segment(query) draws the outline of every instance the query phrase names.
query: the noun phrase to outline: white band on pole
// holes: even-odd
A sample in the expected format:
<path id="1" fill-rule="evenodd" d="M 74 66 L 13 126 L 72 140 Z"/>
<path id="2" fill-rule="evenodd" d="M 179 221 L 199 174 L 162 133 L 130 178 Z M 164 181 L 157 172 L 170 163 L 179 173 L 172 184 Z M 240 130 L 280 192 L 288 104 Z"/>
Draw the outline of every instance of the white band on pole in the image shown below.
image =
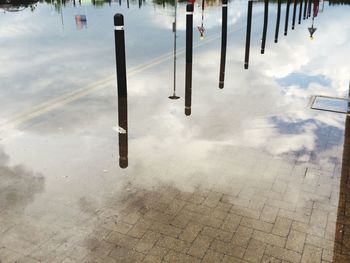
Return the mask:
<path id="1" fill-rule="evenodd" d="M 124 26 L 115 26 L 115 30 L 124 30 Z"/>
<path id="2" fill-rule="evenodd" d="M 222 4 L 222 7 L 227 7 L 227 4 Z"/>
<path id="3" fill-rule="evenodd" d="M 193 15 L 193 12 L 186 12 L 186 15 Z"/>

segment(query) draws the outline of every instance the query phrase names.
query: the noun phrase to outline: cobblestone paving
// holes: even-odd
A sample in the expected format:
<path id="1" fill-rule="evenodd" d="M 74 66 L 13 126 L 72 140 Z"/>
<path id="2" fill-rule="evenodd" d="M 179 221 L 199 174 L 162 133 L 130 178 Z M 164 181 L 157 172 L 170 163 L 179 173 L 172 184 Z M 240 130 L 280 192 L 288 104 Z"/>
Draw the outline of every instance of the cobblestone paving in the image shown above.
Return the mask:
<path id="1" fill-rule="evenodd" d="M 288 155 L 280 157 L 272 156 L 270 161 L 263 159 L 258 151 L 251 150 L 249 162 L 236 156 L 232 165 L 213 173 L 209 182 L 205 176 L 202 183 L 193 184 L 189 179 L 190 189 L 174 184 L 159 183 L 147 188 L 140 181 L 130 180 L 126 182 L 120 196 L 112 197 L 101 205 L 92 205 L 89 200 L 80 200 L 80 211 L 58 202 L 49 207 L 43 205 L 43 209 L 29 211 L 25 210 L 26 204 L 33 199 L 33 192 L 41 192 L 42 182 L 37 178 L 31 183 L 30 174 L 26 175 L 28 179 L 23 183 L 29 187 L 27 192 L 16 190 L 16 196 L 7 190 L 6 182 L 2 181 L 0 224 L 0 258 L 2 262 L 164 262 L 224 262 L 253 263 L 258 262 L 303 263 L 350 262 L 349 164 L 350 120 L 346 118 L 344 148 L 338 153 L 341 161 L 319 163 L 301 161 L 297 155 Z M 324 144 L 331 144 L 339 134 L 330 127 L 324 134 Z M 230 163 L 231 156 L 220 157 L 222 163 Z M 6 206 L 8 200 L 12 200 L 13 207 Z M 2 174 L 15 172 L 1 170 Z"/>
<path id="2" fill-rule="evenodd" d="M 319 262 L 350 262 L 349 249 L 350 232 L 349 227 L 348 178 L 348 140 L 346 136 L 343 163 L 321 168 L 308 163 L 295 162 L 284 165 L 276 159 L 276 166 L 260 171 L 260 176 L 241 180 L 234 179 L 230 184 L 214 184 L 206 187 L 198 186 L 192 191 L 184 191 L 169 185 L 160 185 L 151 189 L 144 189 L 130 183 L 121 197 L 109 202 L 108 206 L 95 210 L 87 209 L 83 212 L 68 214 L 58 219 L 54 219 L 43 228 L 41 218 L 27 222 L 23 219 L 20 224 L 6 219 L 6 213 L 2 212 L 1 223 L 0 254 L 1 262 L 192 262 L 253 262 L 290 262 L 294 263 Z M 346 125 L 348 131 L 349 121 Z"/>

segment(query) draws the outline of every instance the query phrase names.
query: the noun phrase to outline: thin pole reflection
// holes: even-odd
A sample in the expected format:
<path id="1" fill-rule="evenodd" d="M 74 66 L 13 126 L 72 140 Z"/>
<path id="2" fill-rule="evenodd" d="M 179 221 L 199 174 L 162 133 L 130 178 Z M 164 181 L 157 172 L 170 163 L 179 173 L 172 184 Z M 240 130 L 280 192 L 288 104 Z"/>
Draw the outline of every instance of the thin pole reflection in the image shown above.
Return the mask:
<path id="1" fill-rule="evenodd" d="M 281 0 L 278 0 L 277 11 L 276 25 L 275 34 L 275 38 L 274 42 L 276 43 L 278 42 L 279 28 L 280 23 L 281 7 Z"/>
<path id="2" fill-rule="evenodd" d="M 220 65 L 219 84 L 219 88 L 222 89 L 224 88 L 225 70 L 226 59 L 227 41 L 227 0 L 222 0 L 222 28 L 221 47 L 221 54 Z"/>
<path id="3" fill-rule="evenodd" d="M 293 11 L 292 27 L 292 30 L 296 29 L 295 28 L 296 15 L 297 5 L 297 0 L 294 0 Z"/>
<path id="4" fill-rule="evenodd" d="M 173 95 L 169 96 L 169 99 L 176 100 L 180 98 L 180 97 L 176 95 L 176 54 L 177 56 L 176 52 L 177 48 L 176 42 L 177 36 L 177 0 L 175 0 L 175 9 L 173 26 L 174 40 L 174 62 L 173 69 L 174 73 L 173 78 Z"/>
<path id="5" fill-rule="evenodd" d="M 186 7 L 186 56 L 185 89 L 185 115 L 189 116 L 190 114 L 191 116 L 192 93 L 192 67 L 193 45 L 193 4 L 189 3 L 188 3 Z"/>
<path id="6" fill-rule="evenodd" d="M 249 65 L 249 60 L 250 44 L 251 32 L 252 14 L 253 1 L 251 0 L 249 0 L 248 3 L 247 23 L 246 36 L 246 40 L 245 55 L 244 68 L 247 69 L 248 69 Z"/>
<path id="7" fill-rule="evenodd" d="M 304 5 L 303 20 L 307 19 L 306 18 L 307 8 L 308 0 L 306 0 L 304 1 Z"/>
<path id="8" fill-rule="evenodd" d="M 204 25 L 204 16 L 205 0 L 202 0 L 202 9 L 201 22 L 201 26 L 198 26 L 198 28 L 200 35 L 200 40 L 203 40 L 204 38 L 204 34 L 205 30 Z"/>
<path id="9" fill-rule="evenodd" d="M 299 5 L 300 5 L 299 8 L 299 13 L 298 24 L 301 24 L 302 12 L 302 8 L 303 0 L 300 0 Z"/>
<path id="10" fill-rule="evenodd" d="M 290 1 L 292 0 L 287 0 L 286 11 L 285 23 L 284 34 L 286 37 L 288 30 L 289 14 L 290 6 Z"/>
<path id="11" fill-rule="evenodd" d="M 264 54 L 265 50 L 266 41 L 266 37 L 268 24 L 268 10 L 269 4 L 268 0 L 265 0 L 264 3 L 264 18 L 263 31 L 261 47 L 261 54 Z"/>

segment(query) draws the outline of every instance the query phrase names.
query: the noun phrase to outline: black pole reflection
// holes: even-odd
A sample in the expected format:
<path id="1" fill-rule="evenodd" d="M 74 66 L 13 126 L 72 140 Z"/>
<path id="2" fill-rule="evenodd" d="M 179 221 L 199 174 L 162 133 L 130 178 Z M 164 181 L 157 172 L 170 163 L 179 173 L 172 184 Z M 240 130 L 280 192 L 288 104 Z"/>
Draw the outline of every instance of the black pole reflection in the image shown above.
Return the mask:
<path id="1" fill-rule="evenodd" d="M 304 21 L 306 18 L 307 6 L 308 0 L 305 0 L 304 3 L 303 19 Z"/>
<path id="2" fill-rule="evenodd" d="M 308 19 L 311 15 L 312 1 L 313 0 L 309 0 L 308 2 L 308 6 L 307 17 Z"/>
<path id="3" fill-rule="evenodd" d="M 222 89 L 224 88 L 225 70 L 226 59 L 227 39 L 227 0 L 222 0 L 222 28 L 221 47 L 221 55 L 220 64 L 219 83 L 219 88 Z"/>
<path id="4" fill-rule="evenodd" d="M 176 52 L 177 48 L 176 42 L 177 36 L 177 1 L 175 1 L 175 9 L 173 26 L 174 40 L 174 60 L 173 69 L 174 73 L 173 78 L 173 95 L 169 96 L 169 99 L 176 100 L 180 98 L 180 97 L 176 95 L 176 54 L 177 56 Z"/>
<path id="5" fill-rule="evenodd" d="M 302 12 L 302 8 L 303 0 L 300 0 L 299 5 L 300 5 L 299 8 L 299 13 L 298 24 L 301 24 Z"/>
<path id="6" fill-rule="evenodd" d="M 124 24 L 124 20 L 122 14 L 117 14 L 114 16 L 115 34 L 116 69 L 117 77 L 117 81 L 118 103 L 118 123 L 119 145 L 119 165 L 122 169 L 128 167 L 128 132 L 127 109 L 127 83 L 126 70 L 125 47 Z"/>
<path id="7" fill-rule="evenodd" d="M 246 35 L 246 42 L 245 53 L 245 57 L 244 68 L 247 69 L 248 69 L 249 65 L 249 59 L 250 45 L 251 31 L 252 13 L 253 1 L 251 0 L 249 0 L 248 3 L 247 24 Z"/>
<path id="8" fill-rule="evenodd" d="M 186 56 L 185 89 L 185 115 L 189 116 L 190 114 L 191 116 L 192 93 L 192 67 L 193 45 L 193 4 L 189 3 L 188 3 L 186 7 Z"/>
<path id="9" fill-rule="evenodd" d="M 269 4 L 268 0 L 265 0 L 264 3 L 264 18 L 263 31 L 261 47 L 261 54 L 264 54 L 265 50 L 266 41 L 266 37 L 268 24 L 268 10 Z"/>
<path id="10" fill-rule="evenodd" d="M 278 0 L 277 11 L 276 25 L 275 34 L 275 38 L 274 42 L 276 43 L 278 42 L 279 28 L 280 23 L 281 7 L 281 0 Z"/>
<path id="11" fill-rule="evenodd" d="M 129 8 L 129 0 L 127 0 L 127 8 Z"/>
<path id="12" fill-rule="evenodd" d="M 288 30 L 289 14 L 290 6 L 290 0 L 287 0 L 286 10 L 285 23 L 284 34 L 286 37 Z"/>
<path id="13" fill-rule="evenodd" d="M 294 0 L 293 11 L 292 27 L 292 30 L 296 29 L 295 28 L 296 15 L 297 5 L 297 0 Z"/>

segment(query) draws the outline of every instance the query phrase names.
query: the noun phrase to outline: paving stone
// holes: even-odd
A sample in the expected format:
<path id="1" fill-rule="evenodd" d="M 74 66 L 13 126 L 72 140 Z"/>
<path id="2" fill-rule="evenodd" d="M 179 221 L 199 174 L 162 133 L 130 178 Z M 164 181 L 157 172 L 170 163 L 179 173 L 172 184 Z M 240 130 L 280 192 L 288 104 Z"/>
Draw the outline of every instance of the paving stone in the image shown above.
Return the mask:
<path id="1" fill-rule="evenodd" d="M 333 241 L 318 237 L 318 236 L 311 235 L 307 235 L 306 242 L 306 244 L 309 244 L 318 247 L 330 250 L 333 250 L 334 244 L 334 242 Z"/>
<path id="2" fill-rule="evenodd" d="M 246 263 L 249 262 L 242 259 L 240 259 L 226 255 L 225 255 L 222 261 L 222 263 Z"/>
<path id="3" fill-rule="evenodd" d="M 264 222 L 259 220 L 251 219 L 247 218 L 243 218 L 240 225 L 252 228 L 258 230 L 266 232 L 271 232 L 273 225 L 274 224 Z"/>
<path id="4" fill-rule="evenodd" d="M 153 232 L 154 231 L 147 231 L 143 237 L 138 241 L 134 249 L 138 252 L 145 253 L 146 253 L 151 249 L 161 236 L 161 234 Z"/>
<path id="5" fill-rule="evenodd" d="M 158 222 L 154 222 L 149 228 L 149 229 L 162 234 L 174 237 L 178 237 L 179 235 L 182 231 L 182 229 L 178 228 L 168 224 L 163 224 Z"/>
<path id="6" fill-rule="evenodd" d="M 116 262 L 135 263 L 142 262 L 143 258 L 144 260 L 145 255 L 132 250 L 120 247 L 115 247 L 111 252 L 109 256 L 110 257 L 116 260 L 118 261 Z"/>
<path id="7" fill-rule="evenodd" d="M 211 249 L 212 249 L 223 254 L 238 258 L 243 258 L 244 252 L 245 254 L 246 249 L 242 247 L 232 243 L 229 243 L 218 240 L 214 240 L 212 244 L 211 245 Z"/>
<path id="8" fill-rule="evenodd" d="M 202 261 L 202 263 L 208 263 L 221 262 L 224 256 L 224 254 L 216 252 L 212 250 L 208 250 L 205 255 Z"/>
<path id="9" fill-rule="evenodd" d="M 194 257 L 186 254 L 178 253 L 174 251 L 169 251 L 169 253 L 165 256 L 164 260 L 168 262 L 175 263 L 199 263 L 200 261 L 200 259 Z"/>
<path id="10" fill-rule="evenodd" d="M 275 207 L 271 207 L 267 205 L 265 205 L 260 216 L 260 220 L 271 223 L 274 223 L 276 219 L 279 209 Z"/>
<path id="11" fill-rule="evenodd" d="M 297 252 L 302 253 L 303 249 L 304 249 L 304 245 L 306 237 L 306 234 L 295 230 L 291 230 L 287 240 L 286 247 L 286 248 Z"/>
<path id="12" fill-rule="evenodd" d="M 317 263 L 321 262 L 322 250 L 323 249 L 319 248 L 306 244 L 304 250 L 302 257 L 301 263 Z"/>
<path id="13" fill-rule="evenodd" d="M 273 234 L 285 237 L 288 236 L 292 224 L 292 220 L 290 220 L 290 219 L 278 216 L 274 225 L 272 231 Z"/>
<path id="14" fill-rule="evenodd" d="M 271 256 L 265 255 L 264 255 L 261 261 L 261 263 L 280 263 L 283 261 L 281 260 Z"/>
<path id="15" fill-rule="evenodd" d="M 231 241 L 233 234 L 234 233 L 227 232 L 216 228 L 208 227 L 204 227 L 201 233 L 203 235 L 205 235 L 211 237 L 227 242 Z"/>
<path id="16" fill-rule="evenodd" d="M 192 244 L 187 253 L 192 256 L 194 256 L 198 258 L 202 258 L 205 254 L 208 249 L 209 249 L 210 245 L 214 238 L 200 234 L 197 237 Z"/>
<path id="17" fill-rule="evenodd" d="M 158 246 L 174 250 L 174 251 L 179 252 L 186 253 L 189 247 L 190 247 L 190 243 L 186 242 L 182 240 L 167 236 L 163 236 L 158 240 L 157 245 Z"/>
<path id="18" fill-rule="evenodd" d="M 190 222 L 182 232 L 179 236 L 179 239 L 181 239 L 188 242 L 192 242 L 197 236 L 203 228 L 203 226 L 199 224 Z"/>
<path id="19" fill-rule="evenodd" d="M 244 255 L 244 259 L 250 262 L 256 263 L 260 263 L 264 254 L 265 248 L 266 248 L 266 244 L 262 242 L 252 239 L 251 240 L 248 245 L 247 249 Z"/>
<path id="20" fill-rule="evenodd" d="M 252 237 L 253 239 L 273 245 L 277 246 L 284 247 L 286 243 L 286 238 L 276 235 L 260 231 L 256 230 L 254 230 Z"/>
<path id="21" fill-rule="evenodd" d="M 276 246 L 268 245 L 265 251 L 265 254 L 268 255 L 275 257 L 275 258 L 287 261 L 294 263 L 299 263 L 301 259 L 301 254 L 287 249 Z"/>
<path id="22" fill-rule="evenodd" d="M 246 227 L 242 226 L 239 226 L 237 230 L 232 239 L 232 243 L 243 247 L 247 247 L 251 237 L 253 233 L 253 229 L 251 228 Z"/>
<path id="23" fill-rule="evenodd" d="M 231 232 L 235 232 L 238 228 L 241 221 L 242 217 L 234 214 L 228 214 L 226 218 L 225 218 L 223 223 L 221 227 L 224 231 Z"/>

